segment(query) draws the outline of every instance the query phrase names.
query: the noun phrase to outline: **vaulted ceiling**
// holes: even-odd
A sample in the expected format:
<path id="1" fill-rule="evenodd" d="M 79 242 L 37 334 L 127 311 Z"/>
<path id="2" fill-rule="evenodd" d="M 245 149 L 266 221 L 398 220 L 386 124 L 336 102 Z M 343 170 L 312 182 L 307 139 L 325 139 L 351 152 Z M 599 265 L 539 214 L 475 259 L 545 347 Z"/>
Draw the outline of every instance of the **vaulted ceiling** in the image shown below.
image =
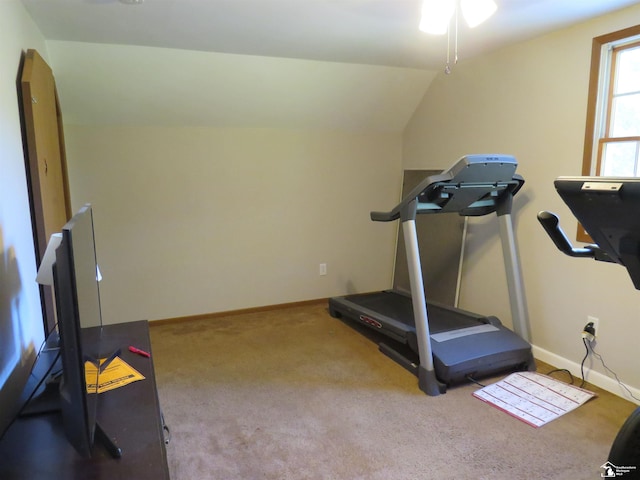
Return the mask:
<path id="1" fill-rule="evenodd" d="M 118 0 L 21 0 L 47 39 L 149 46 L 228 53 L 430 69 L 441 67 L 446 46 L 446 37 L 434 37 L 418 31 L 421 0 L 145 0 L 140 4 L 125 4 Z M 637 3 L 637 0 L 495 0 L 499 9 L 487 22 L 471 30 L 461 21 L 459 32 L 459 45 L 462 58 L 485 52 L 507 44 L 517 42 Z"/>
<path id="2" fill-rule="evenodd" d="M 204 125 L 342 128 L 390 131 L 402 130 L 436 74 L 442 71 L 446 60 L 447 38 L 427 35 L 418 30 L 420 0 L 149 0 L 132 5 L 119 0 L 20 0 L 49 43 L 49 53 L 63 103 L 64 120 L 71 123 Z M 460 61 L 637 3 L 633 0 L 495 0 L 499 9 L 487 22 L 471 30 L 460 21 L 458 45 Z"/>

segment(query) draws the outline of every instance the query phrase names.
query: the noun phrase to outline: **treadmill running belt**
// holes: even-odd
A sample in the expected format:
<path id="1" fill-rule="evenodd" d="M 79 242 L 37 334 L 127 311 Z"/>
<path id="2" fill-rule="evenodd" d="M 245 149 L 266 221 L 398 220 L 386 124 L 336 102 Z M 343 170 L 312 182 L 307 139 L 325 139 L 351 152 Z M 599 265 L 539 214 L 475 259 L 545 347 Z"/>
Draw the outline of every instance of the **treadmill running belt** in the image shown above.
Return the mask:
<path id="1" fill-rule="evenodd" d="M 391 290 L 379 292 L 346 296 L 345 299 L 373 311 L 402 323 L 411 331 L 415 331 L 415 327 L 412 302 L 410 297 Z M 434 334 L 457 329 L 476 326 L 483 323 L 483 317 L 471 313 L 428 302 L 427 306 L 430 334 Z"/>

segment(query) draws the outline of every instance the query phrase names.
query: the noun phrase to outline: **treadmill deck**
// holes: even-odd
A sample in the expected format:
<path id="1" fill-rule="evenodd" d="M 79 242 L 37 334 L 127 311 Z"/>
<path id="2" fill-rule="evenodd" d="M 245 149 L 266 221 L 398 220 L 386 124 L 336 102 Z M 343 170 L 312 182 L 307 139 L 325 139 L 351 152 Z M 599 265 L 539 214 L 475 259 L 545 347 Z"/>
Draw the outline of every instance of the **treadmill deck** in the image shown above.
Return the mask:
<path id="1" fill-rule="evenodd" d="M 350 295 L 340 298 L 385 317 L 393 319 L 405 326 L 408 330 L 415 331 L 413 308 L 411 297 L 393 290 L 386 290 L 372 293 Z M 476 326 L 483 317 L 472 313 L 459 310 L 432 302 L 427 304 L 430 334 L 434 334 L 461 328 Z"/>
<path id="2" fill-rule="evenodd" d="M 467 381 L 468 377 L 479 378 L 503 371 L 535 369 L 530 345 L 520 337 L 505 327 L 494 317 L 489 318 L 443 305 L 428 302 L 427 309 L 436 375 L 444 384 L 452 384 Z M 329 302 L 330 314 L 337 318 L 345 318 L 362 324 L 408 347 L 417 356 L 412 302 L 410 296 L 391 290 L 366 294 L 361 294 L 331 298 Z M 410 358 L 409 365 L 416 363 Z"/>

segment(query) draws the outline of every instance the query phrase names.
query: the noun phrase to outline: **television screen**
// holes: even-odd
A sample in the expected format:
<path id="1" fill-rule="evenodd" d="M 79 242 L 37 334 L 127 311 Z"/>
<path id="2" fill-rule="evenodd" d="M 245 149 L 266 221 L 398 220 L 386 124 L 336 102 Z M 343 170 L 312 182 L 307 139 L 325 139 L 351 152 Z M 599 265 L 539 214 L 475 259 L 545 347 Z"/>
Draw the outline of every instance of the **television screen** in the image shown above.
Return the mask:
<path id="1" fill-rule="evenodd" d="M 56 252 L 56 261 L 54 267 L 54 280 L 58 326 L 60 337 L 60 353 L 63 371 L 60 387 L 60 403 L 66 436 L 79 453 L 85 456 L 90 456 L 94 439 L 98 394 L 88 393 L 84 366 L 86 361 L 97 361 L 100 351 L 101 317 L 92 211 L 90 205 L 86 205 L 62 228 L 62 241 Z M 97 375 L 93 383 L 97 384 Z"/>

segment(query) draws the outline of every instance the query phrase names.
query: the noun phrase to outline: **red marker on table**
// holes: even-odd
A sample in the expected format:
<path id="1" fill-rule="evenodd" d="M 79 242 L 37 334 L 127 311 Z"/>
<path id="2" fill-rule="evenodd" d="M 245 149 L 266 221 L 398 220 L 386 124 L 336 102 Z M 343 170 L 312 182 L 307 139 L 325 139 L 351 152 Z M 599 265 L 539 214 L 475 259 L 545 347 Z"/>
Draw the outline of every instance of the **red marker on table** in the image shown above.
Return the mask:
<path id="1" fill-rule="evenodd" d="M 132 346 L 129 346 L 129 351 L 145 357 L 150 358 L 150 353 L 147 352 Z"/>

